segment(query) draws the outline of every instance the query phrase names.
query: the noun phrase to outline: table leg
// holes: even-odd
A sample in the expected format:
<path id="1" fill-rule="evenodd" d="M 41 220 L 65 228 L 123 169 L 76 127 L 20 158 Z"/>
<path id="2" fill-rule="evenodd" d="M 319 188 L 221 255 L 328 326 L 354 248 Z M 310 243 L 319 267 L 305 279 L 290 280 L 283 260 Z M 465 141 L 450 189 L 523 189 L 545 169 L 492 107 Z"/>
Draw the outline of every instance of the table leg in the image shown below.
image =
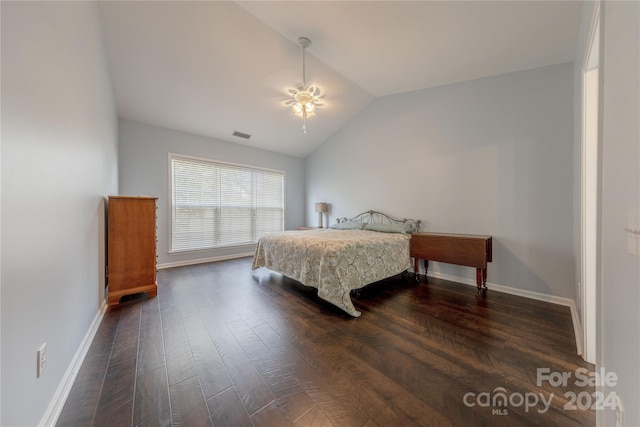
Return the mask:
<path id="1" fill-rule="evenodd" d="M 478 292 L 479 292 L 483 289 L 487 289 L 486 284 L 487 273 L 486 268 L 482 269 L 483 268 L 477 268 L 476 271 L 476 279 Z"/>
<path id="2" fill-rule="evenodd" d="M 476 279 L 478 291 L 480 291 L 482 288 L 482 279 L 483 275 L 482 273 L 482 269 L 478 268 L 476 270 Z"/>

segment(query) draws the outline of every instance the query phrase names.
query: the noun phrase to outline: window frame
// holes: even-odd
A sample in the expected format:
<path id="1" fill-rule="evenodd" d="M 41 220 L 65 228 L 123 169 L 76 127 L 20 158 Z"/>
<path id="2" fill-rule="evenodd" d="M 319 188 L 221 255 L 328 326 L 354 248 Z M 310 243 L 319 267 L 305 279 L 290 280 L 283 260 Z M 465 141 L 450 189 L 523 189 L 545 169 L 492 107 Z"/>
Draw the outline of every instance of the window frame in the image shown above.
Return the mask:
<path id="1" fill-rule="evenodd" d="M 173 234 L 173 206 L 174 202 L 173 197 L 173 185 L 172 162 L 173 159 L 206 163 L 213 165 L 228 166 L 235 168 L 240 168 L 248 170 L 252 170 L 272 172 L 282 175 L 282 230 L 285 230 L 286 218 L 286 171 L 278 169 L 268 168 L 226 161 L 182 154 L 169 152 L 167 161 L 168 203 L 168 216 L 167 220 L 168 230 L 168 255 L 184 254 L 238 248 L 256 247 L 257 242 L 252 242 L 228 244 L 208 247 L 204 248 L 184 249 L 174 249 Z"/>

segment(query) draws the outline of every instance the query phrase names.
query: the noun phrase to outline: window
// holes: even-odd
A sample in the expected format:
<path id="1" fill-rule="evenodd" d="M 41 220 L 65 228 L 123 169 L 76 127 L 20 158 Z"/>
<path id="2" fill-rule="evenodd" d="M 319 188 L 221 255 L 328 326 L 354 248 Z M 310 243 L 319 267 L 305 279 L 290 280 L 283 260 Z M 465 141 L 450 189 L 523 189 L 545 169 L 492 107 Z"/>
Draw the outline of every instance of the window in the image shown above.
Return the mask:
<path id="1" fill-rule="evenodd" d="M 250 167 L 170 154 L 171 206 L 171 252 L 207 249 L 220 247 L 256 243 L 260 237 L 269 232 L 284 230 L 284 172 Z"/>

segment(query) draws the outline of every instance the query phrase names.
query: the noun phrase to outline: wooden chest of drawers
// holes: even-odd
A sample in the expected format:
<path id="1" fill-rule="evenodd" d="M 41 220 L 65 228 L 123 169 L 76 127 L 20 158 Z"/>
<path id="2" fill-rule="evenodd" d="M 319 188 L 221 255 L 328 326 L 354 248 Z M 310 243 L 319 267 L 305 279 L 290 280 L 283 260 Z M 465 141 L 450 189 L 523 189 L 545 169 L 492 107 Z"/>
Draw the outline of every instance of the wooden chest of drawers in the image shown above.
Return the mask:
<path id="1" fill-rule="evenodd" d="M 122 296 L 146 292 L 149 298 L 157 295 L 156 264 L 156 198 L 144 197 L 110 196 L 108 206 L 107 267 L 108 305 L 117 305 Z"/>

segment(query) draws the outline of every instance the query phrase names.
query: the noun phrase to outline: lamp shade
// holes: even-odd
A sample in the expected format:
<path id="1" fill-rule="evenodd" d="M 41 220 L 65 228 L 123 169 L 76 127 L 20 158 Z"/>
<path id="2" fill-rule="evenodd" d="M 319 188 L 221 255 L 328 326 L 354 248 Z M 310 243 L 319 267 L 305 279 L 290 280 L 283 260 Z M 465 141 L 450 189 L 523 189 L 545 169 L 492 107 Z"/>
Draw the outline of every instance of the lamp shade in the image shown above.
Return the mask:
<path id="1" fill-rule="evenodd" d="M 327 212 L 327 203 L 323 202 L 319 202 L 315 203 L 315 212 Z"/>

